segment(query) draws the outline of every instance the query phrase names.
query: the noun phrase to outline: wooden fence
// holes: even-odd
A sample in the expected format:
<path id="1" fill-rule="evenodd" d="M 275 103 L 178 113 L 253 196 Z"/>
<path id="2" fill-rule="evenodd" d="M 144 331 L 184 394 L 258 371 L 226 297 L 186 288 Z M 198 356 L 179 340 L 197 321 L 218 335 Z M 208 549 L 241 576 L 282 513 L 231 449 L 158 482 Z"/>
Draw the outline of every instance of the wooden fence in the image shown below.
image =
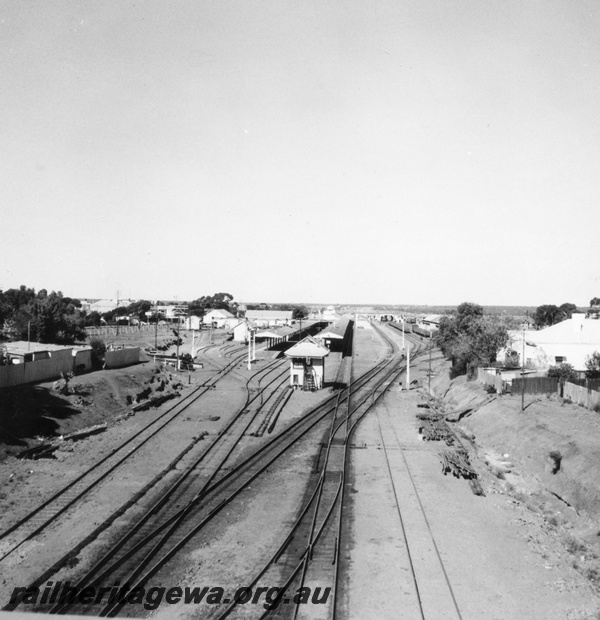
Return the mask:
<path id="1" fill-rule="evenodd" d="M 85 327 L 88 337 L 100 336 L 104 336 L 108 335 L 113 336 L 120 334 L 133 334 L 141 332 L 149 332 L 154 333 L 156 329 L 155 325 L 143 325 L 135 326 L 122 325 L 118 326 L 111 326 L 89 327 Z M 159 323 L 158 328 L 158 332 L 167 331 L 173 328 L 173 325 L 169 324 L 160 325 Z"/>
<path id="2" fill-rule="evenodd" d="M 528 395 L 545 394 L 558 393 L 559 379 L 556 377 L 525 377 L 523 378 L 514 378 L 512 381 L 512 387 L 511 389 L 513 394 L 522 394 L 524 386 L 524 393 Z"/>

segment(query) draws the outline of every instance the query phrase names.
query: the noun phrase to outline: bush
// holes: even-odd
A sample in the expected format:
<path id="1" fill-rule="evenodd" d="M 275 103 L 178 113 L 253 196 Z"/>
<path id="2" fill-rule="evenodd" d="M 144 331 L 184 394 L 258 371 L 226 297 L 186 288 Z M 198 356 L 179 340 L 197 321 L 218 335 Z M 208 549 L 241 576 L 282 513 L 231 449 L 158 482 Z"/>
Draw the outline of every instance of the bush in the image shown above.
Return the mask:
<path id="1" fill-rule="evenodd" d="M 95 370 L 102 369 L 104 365 L 105 360 L 105 356 L 107 348 L 104 340 L 98 337 L 94 337 L 90 339 L 90 345 L 92 350 L 91 354 L 92 360 L 92 365 Z"/>
<path id="2" fill-rule="evenodd" d="M 555 366 L 551 366 L 548 370 L 548 377 L 557 377 L 563 380 L 567 381 L 572 380 L 578 378 L 578 374 L 572 365 L 567 363 L 562 363 Z"/>

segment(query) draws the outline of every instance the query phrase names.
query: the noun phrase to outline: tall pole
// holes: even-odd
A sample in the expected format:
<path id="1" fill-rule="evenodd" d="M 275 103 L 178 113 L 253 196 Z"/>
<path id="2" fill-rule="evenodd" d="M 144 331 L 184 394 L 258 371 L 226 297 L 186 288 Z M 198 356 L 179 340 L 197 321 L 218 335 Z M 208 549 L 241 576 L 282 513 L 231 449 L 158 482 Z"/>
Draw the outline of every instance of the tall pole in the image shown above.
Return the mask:
<path id="1" fill-rule="evenodd" d="M 119 292 L 117 289 L 116 311 L 118 309 L 119 305 Z M 116 334 L 117 335 L 119 335 L 119 324 L 118 315 L 117 315 Z"/>
<path id="2" fill-rule="evenodd" d="M 156 351 L 157 348 L 157 342 L 158 322 L 158 305 L 156 301 L 155 306 L 154 316 L 155 320 L 155 343 L 154 347 Z"/>
<path id="3" fill-rule="evenodd" d="M 252 341 L 252 337 L 250 337 L 248 341 L 248 359 L 247 366 L 248 370 L 251 370 L 251 357 Z"/>
<path id="4" fill-rule="evenodd" d="M 28 352 L 30 349 L 30 341 L 31 325 L 31 321 L 28 321 Z"/>
<path id="5" fill-rule="evenodd" d="M 522 337 L 523 341 L 522 346 L 522 371 L 521 376 L 522 380 L 521 401 L 521 411 L 524 411 L 524 407 L 525 385 L 525 375 L 524 371 L 525 367 L 525 329 L 523 329 Z"/>
<path id="6" fill-rule="evenodd" d="M 406 372 L 407 382 L 407 390 L 411 389 L 410 388 L 410 344 L 407 343 L 406 349 L 407 355 L 407 368 Z"/>
<path id="7" fill-rule="evenodd" d="M 429 355 L 429 359 L 428 380 L 428 390 L 430 397 L 431 395 L 431 376 L 432 370 L 431 366 L 432 360 L 432 331 L 430 331 Z"/>
<path id="8" fill-rule="evenodd" d="M 178 324 L 177 334 L 176 347 L 176 370 L 178 371 L 180 370 L 179 357 L 179 347 L 180 335 L 179 322 Z"/>
<path id="9" fill-rule="evenodd" d="M 405 324 L 404 319 L 401 319 L 402 325 L 402 347 L 404 350 L 405 346 Z"/>

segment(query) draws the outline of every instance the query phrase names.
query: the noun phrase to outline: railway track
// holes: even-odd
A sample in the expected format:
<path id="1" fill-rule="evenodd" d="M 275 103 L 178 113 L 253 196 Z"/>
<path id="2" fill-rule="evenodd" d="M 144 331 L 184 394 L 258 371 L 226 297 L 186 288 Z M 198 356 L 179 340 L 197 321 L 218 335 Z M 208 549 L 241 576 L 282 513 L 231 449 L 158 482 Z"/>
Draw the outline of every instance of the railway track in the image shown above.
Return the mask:
<path id="1" fill-rule="evenodd" d="M 179 550 L 228 504 L 232 501 L 255 479 L 302 437 L 312 430 L 330 413 L 336 409 L 333 399 L 341 399 L 338 393 L 271 439 L 227 473 L 223 471 L 219 480 L 213 475 L 192 500 L 186 504 L 169 502 L 169 509 L 162 511 L 162 519 L 154 519 L 154 528 L 139 529 L 137 537 L 129 537 L 133 543 L 126 551 L 121 545 L 118 559 L 115 553 L 109 552 L 78 581 L 79 586 L 99 584 L 109 576 L 113 580 L 116 574 L 131 583 L 146 583 Z M 87 606 L 82 612 L 109 615 L 116 613 L 117 609 L 91 609 Z M 356 381 L 357 385 L 370 380 L 373 372 L 369 371 Z M 72 607 L 52 608 L 53 612 L 75 611 Z M 42 583 L 49 576 L 43 575 L 35 583 Z"/>
<path id="2" fill-rule="evenodd" d="M 0 564 L 17 551 L 25 543 L 38 535 L 52 523 L 96 488 L 110 475 L 114 473 L 145 445 L 154 438 L 166 427 L 183 413 L 205 393 L 216 385 L 219 380 L 234 370 L 237 364 L 243 358 L 238 356 L 221 368 L 206 382 L 192 391 L 133 435 L 113 449 L 106 455 L 26 515 L 10 526 L 0 534 L 0 542 L 3 542 Z M 254 374 L 258 376 L 264 372 L 264 368 Z"/>
<path id="3" fill-rule="evenodd" d="M 376 413 L 377 427 L 381 441 L 383 455 L 392 490 L 396 510 L 400 524 L 407 562 L 409 569 L 407 577 L 414 589 L 416 604 L 419 616 L 424 620 L 431 615 L 432 610 L 427 601 L 431 596 L 431 590 L 435 589 L 435 608 L 446 610 L 444 617 L 453 617 L 462 620 L 462 616 L 440 552 L 401 442 L 386 410 L 383 421 L 379 412 Z M 392 468 L 390 450 L 401 456 L 403 468 Z M 410 529 L 407 528 L 405 521 L 410 522 Z M 400 493 L 398 482 L 404 491 Z"/>
<path id="4" fill-rule="evenodd" d="M 398 366 L 398 346 L 378 330 L 389 346 L 389 354 L 370 373 L 369 380 L 361 383 L 352 380 L 351 367 L 349 390 L 340 390 L 330 422 L 327 442 L 322 464 L 311 494 L 297 519 L 276 551 L 248 583 L 256 592 L 261 587 L 267 589 L 276 583 L 281 589 L 275 609 L 265 611 L 260 617 L 289 617 L 291 612 L 295 618 L 301 610 L 299 606 L 290 607 L 277 605 L 282 600 L 291 600 L 290 590 L 296 591 L 307 583 L 334 583 L 334 597 L 331 609 L 335 614 L 335 598 L 339 549 L 343 519 L 342 506 L 346 472 L 348 443 L 356 426 L 372 408 L 403 370 L 404 366 Z M 218 618 L 222 619 L 236 613 L 238 605 L 235 599 Z M 352 357 L 346 357 L 350 364 Z"/>

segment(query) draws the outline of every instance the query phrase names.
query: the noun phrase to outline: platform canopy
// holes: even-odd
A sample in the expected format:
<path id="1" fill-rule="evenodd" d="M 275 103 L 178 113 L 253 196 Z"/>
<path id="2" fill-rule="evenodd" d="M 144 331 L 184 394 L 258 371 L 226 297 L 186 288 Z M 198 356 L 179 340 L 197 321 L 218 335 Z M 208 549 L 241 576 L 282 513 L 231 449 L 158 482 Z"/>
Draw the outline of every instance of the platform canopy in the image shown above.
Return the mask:
<path id="1" fill-rule="evenodd" d="M 323 358 L 329 355 L 329 349 L 315 340 L 312 336 L 307 336 L 285 352 L 285 356 L 291 358 Z"/>
<path id="2" fill-rule="evenodd" d="M 342 318 L 318 334 L 318 339 L 338 339 L 343 340 L 346 334 L 350 320 L 349 318 Z"/>

